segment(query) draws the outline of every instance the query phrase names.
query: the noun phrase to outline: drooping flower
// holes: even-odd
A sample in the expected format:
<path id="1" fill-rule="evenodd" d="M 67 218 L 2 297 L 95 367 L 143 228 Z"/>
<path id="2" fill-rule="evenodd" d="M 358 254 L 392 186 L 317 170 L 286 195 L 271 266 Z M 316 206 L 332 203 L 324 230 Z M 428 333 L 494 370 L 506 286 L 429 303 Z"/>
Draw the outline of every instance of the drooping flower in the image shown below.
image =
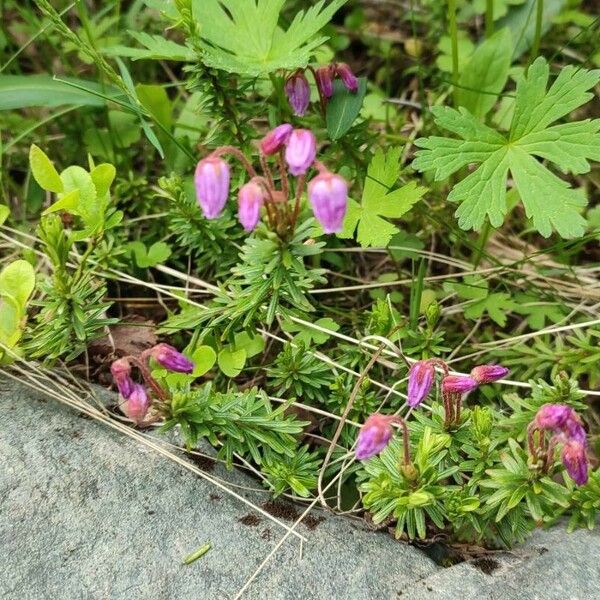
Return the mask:
<path id="1" fill-rule="evenodd" d="M 111 364 L 111 373 L 120 395 L 125 399 L 129 398 L 134 389 L 135 384 L 131 376 L 131 367 L 129 362 L 126 358 L 122 358 L 115 361 Z"/>
<path id="2" fill-rule="evenodd" d="M 298 70 L 291 75 L 287 80 L 284 87 L 286 95 L 295 115 L 298 116 L 304 116 L 309 105 L 310 101 L 310 86 L 308 81 L 302 70 Z"/>
<path id="3" fill-rule="evenodd" d="M 221 213 L 229 196 L 230 174 L 229 164 L 220 158 L 210 156 L 198 162 L 195 172 L 195 185 L 197 198 L 204 215 L 207 219 L 213 219 L 218 217 Z"/>
<path id="4" fill-rule="evenodd" d="M 264 199 L 264 190 L 256 181 L 251 181 L 240 188 L 238 196 L 238 218 L 245 231 L 252 231 L 256 226 L 260 218 L 260 212 Z"/>
<path id="5" fill-rule="evenodd" d="M 308 187 L 308 196 L 315 216 L 322 226 L 325 233 L 336 233 L 342 230 L 348 202 L 348 187 L 346 182 L 341 176 L 328 172 L 324 172 L 315 177 L 310 183 Z"/>
<path id="6" fill-rule="evenodd" d="M 575 440 L 569 440 L 564 445 L 561 452 L 561 460 L 570 477 L 574 480 L 577 485 L 585 485 L 588 480 L 588 460 L 585 445 Z"/>
<path id="7" fill-rule="evenodd" d="M 358 80 L 348 65 L 344 63 L 341 63 L 336 66 L 336 72 L 340 77 L 345 87 L 350 91 L 354 93 L 358 91 L 359 84 Z"/>
<path id="8" fill-rule="evenodd" d="M 139 384 L 134 384 L 133 388 L 131 393 L 122 406 L 123 411 L 126 416 L 138 424 L 144 420 L 150 406 L 150 400 L 144 387 Z"/>
<path id="9" fill-rule="evenodd" d="M 568 419 L 564 427 L 564 432 L 566 437 L 571 440 L 577 441 L 585 446 L 587 442 L 586 432 L 579 416 L 574 412 L 573 414 L 573 418 Z"/>
<path id="10" fill-rule="evenodd" d="M 321 95 L 325 98 L 330 99 L 333 95 L 334 90 L 333 85 L 334 69 L 331 64 L 327 66 L 319 67 L 315 72 L 315 77 L 316 83 Z"/>
<path id="11" fill-rule="evenodd" d="M 459 394 L 464 394 L 477 388 L 479 383 L 469 376 L 457 375 L 448 375 L 443 378 L 442 383 L 442 391 L 446 393 Z"/>
<path id="12" fill-rule="evenodd" d="M 297 176 L 305 174 L 315 160 L 316 154 L 316 137 L 310 130 L 304 129 L 294 129 L 288 140 L 286 149 L 285 158 L 291 174 Z"/>
<path id="13" fill-rule="evenodd" d="M 192 373 L 195 367 L 194 363 L 172 346 L 165 343 L 159 343 L 148 352 L 150 356 L 163 367 L 171 371 L 185 373 Z"/>
<path id="14" fill-rule="evenodd" d="M 508 374 L 510 370 L 500 365 L 481 365 L 474 367 L 471 371 L 470 376 L 480 385 L 494 382 L 500 380 Z"/>
<path id="15" fill-rule="evenodd" d="M 410 407 L 416 407 L 422 402 L 429 393 L 433 384 L 435 377 L 435 369 L 432 363 L 426 360 L 421 360 L 414 363 L 409 370 L 408 381 L 407 402 Z"/>
<path id="16" fill-rule="evenodd" d="M 358 438 L 355 455 L 358 460 L 364 460 L 372 457 L 384 450 L 393 436 L 393 429 L 392 424 L 395 420 L 394 416 L 383 415 L 378 413 L 370 415 L 361 428 Z"/>
<path id="17" fill-rule="evenodd" d="M 261 140 L 260 147 L 263 154 L 268 156 L 275 154 L 281 150 L 288 141 L 293 129 L 292 125 L 288 124 L 281 124 L 272 130 Z"/>
<path id="18" fill-rule="evenodd" d="M 557 431 L 564 429 L 568 421 L 574 418 L 579 419 L 573 409 L 567 405 L 563 404 L 552 404 L 548 403 L 540 407 L 533 421 L 534 425 L 537 429 Z"/>

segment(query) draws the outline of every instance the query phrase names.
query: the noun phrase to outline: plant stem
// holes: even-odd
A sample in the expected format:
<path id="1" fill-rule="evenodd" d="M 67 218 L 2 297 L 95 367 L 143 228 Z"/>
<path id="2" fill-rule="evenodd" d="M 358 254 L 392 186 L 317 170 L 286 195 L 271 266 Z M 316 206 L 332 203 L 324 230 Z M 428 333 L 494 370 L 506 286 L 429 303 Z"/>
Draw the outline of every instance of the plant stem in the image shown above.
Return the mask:
<path id="1" fill-rule="evenodd" d="M 452 60 L 452 80 L 454 88 L 453 93 L 455 107 L 458 105 L 458 86 L 459 80 L 458 35 L 456 15 L 456 0 L 448 0 L 448 10 L 449 32 L 451 40 Z"/>
<path id="2" fill-rule="evenodd" d="M 484 254 L 485 248 L 491 232 L 491 225 L 489 221 L 486 221 L 478 238 L 476 246 L 476 252 L 474 260 L 474 269 L 477 269 L 479 265 Z"/>
<path id="3" fill-rule="evenodd" d="M 536 7 L 536 13 L 535 32 L 530 56 L 529 65 L 533 62 L 539 53 L 544 11 L 544 0 L 537 0 Z"/>
<path id="4" fill-rule="evenodd" d="M 485 32 L 486 38 L 491 37 L 494 33 L 494 5 L 493 7 L 494 0 L 486 0 L 485 26 Z"/>

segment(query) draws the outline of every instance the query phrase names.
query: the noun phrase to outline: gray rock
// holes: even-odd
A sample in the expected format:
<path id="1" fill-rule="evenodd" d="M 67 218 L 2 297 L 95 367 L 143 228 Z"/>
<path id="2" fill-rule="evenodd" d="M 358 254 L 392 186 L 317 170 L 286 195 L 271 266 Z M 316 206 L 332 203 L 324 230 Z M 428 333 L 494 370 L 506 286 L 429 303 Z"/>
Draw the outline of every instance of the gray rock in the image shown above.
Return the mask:
<path id="1" fill-rule="evenodd" d="M 0 597 L 13 600 L 46 599 L 115 599 L 205 600 L 233 598 L 286 531 L 186 469 L 99 423 L 82 418 L 53 399 L 45 400 L 25 387 L 4 383 L 0 399 Z M 244 598 L 283 600 L 389 598 L 412 581 L 434 574 L 439 568 L 417 549 L 394 541 L 389 535 L 370 532 L 360 523 L 314 511 L 311 529 L 300 523 L 297 531 L 308 539 L 299 558 L 299 541 L 291 535 L 249 588 Z M 228 472 L 217 466 L 211 473 L 239 486 L 258 488 L 257 482 L 241 472 Z M 210 540 L 213 549 L 191 565 L 182 565 L 183 558 Z M 258 506 L 270 499 L 267 493 L 253 492 L 243 494 Z"/>
<path id="2" fill-rule="evenodd" d="M 442 570 L 418 582 L 402 588 L 400 597 L 412 600 L 514 600 L 600 600 L 600 531 L 579 530 L 568 535 L 562 527 L 556 527 L 549 530 L 537 530 L 523 546 L 513 552 L 467 562 Z"/>
<path id="3" fill-rule="evenodd" d="M 79 599 L 216 600 L 233 598 L 287 530 L 188 470 L 131 439 L 25 387 L 2 381 L 0 400 L 0 597 L 13 600 Z M 301 523 L 296 531 L 307 539 L 300 559 L 298 539 L 290 536 L 247 590 L 243 598 L 267 600 L 353 600 L 396 599 L 425 600 L 600 599 L 600 532 L 578 531 L 568 536 L 562 528 L 536 532 L 527 544 L 511 553 L 441 569 L 417 549 L 394 541 L 388 534 L 369 531 L 360 523 L 313 510 L 309 528 Z M 228 471 L 207 461 L 211 476 L 222 479 L 256 506 L 270 500 L 254 479 L 238 471 Z M 182 565 L 183 558 L 210 540 L 213 549 L 191 565 Z M 278 511 L 300 512 L 299 508 L 277 503 Z"/>

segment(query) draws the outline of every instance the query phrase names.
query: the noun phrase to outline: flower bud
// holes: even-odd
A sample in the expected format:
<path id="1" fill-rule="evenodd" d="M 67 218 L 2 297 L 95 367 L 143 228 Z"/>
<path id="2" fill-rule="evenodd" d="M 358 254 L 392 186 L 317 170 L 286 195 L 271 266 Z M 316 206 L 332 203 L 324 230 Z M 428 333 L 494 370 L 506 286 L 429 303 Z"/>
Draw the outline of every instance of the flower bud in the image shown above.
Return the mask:
<path id="1" fill-rule="evenodd" d="M 213 219 L 218 217 L 221 213 L 229 196 L 230 174 L 229 165 L 221 158 L 210 156 L 198 162 L 195 172 L 195 183 L 197 199 L 202 209 L 204 216 L 208 219 Z"/>
<path id="2" fill-rule="evenodd" d="M 310 87 L 308 81 L 302 70 L 298 70 L 289 77 L 285 84 L 285 92 L 295 115 L 298 116 L 304 116 L 309 105 L 310 101 Z"/>
<path id="3" fill-rule="evenodd" d="M 132 392 L 123 405 L 122 408 L 125 415 L 137 424 L 141 423 L 144 419 L 150 406 L 150 400 L 144 387 L 139 384 L 134 384 Z"/>
<path id="4" fill-rule="evenodd" d="M 383 415 L 378 413 L 373 413 L 365 422 L 361 428 L 358 438 L 355 455 L 358 460 L 364 460 L 372 457 L 384 450 L 393 436 L 393 430 L 392 423 L 396 420 L 394 416 Z"/>
<path id="5" fill-rule="evenodd" d="M 129 362 L 126 358 L 122 358 L 113 362 L 110 369 L 115 383 L 121 396 L 126 399 L 130 396 L 134 389 L 135 384 L 131 376 L 131 368 Z"/>
<path id="6" fill-rule="evenodd" d="M 470 374 L 473 379 L 479 384 L 487 384 L 501 379 L 507 375 L 510 370 L 500 365 L 480 365 L 473 368 Z"/>
<path id="7" fill-rule="evenodd" d="M 586 484 L 588 480 L 588 462 L 585 445 L 575 440 L 570 440 L 564 444 L 561 453 L 561 460 L 570 477 L 574 480 L 576 484 L 580 486 Z"/>
<path id="8" fill-rule="evenodd" d="M 407 402 L 410 407 L 416 407 L 422 402 L 429 393 L 433 384 L 435 377 L 435 370 L 433 365 L 427 360 L 420 360 L 413 364 L 410 369 L 408 379 L 408 385 Z"/>
<path id="9" fill-rule="evenodd" d="M 264 190 L 258 183 L 251 181 L 240 188 L 238 196 L 238 218 L 245 231 L 252 231 L 256 226 L 260 218 L 260 212 L 264 199 Z"/>
<path id="10" fill-rule="evenodd" d="M 291 134 L 288 141 L 285 156 L 291 175 L 297 176 L 305 174 L 313 163 L 316 156 L 316 139 L 314 135 L 310 130 L 304 129 L 294 129 Z"/>
<path id="11" fill-rule="evenodd" d="M 474 390 L 478 387 L 478 383 L 470 377 L 461 375 L 457 376 L 453 375 L 447 375 L 442 381 L 442 392 L 449 393 L 464 394 Z"/>
<path id="12" fill-rule="evenodd" d="M 260 148 L 263 154 L 268 156 L 275 154 L 281 150 L 287 142 L 293 130 L 292 124 L 282 124 L 273 129 L 264 137 L 260 143 Z"/>
<path id="13" fill-rule="evenodd" d="M 327 172 L 320 174 L 311 181 L 308 187 L 308 196 L 315 216 L 322 226 L 325 233 L 336 233 L 342 230 L 348 202 L 348 193 L 347 182 L 340 176 Z"/>
<path id="14" fill-rule="evenodd" d="M 150 356 L 163 367 L 171 371 L 185 373 L 189 374 L 193 372 L 195 366 L 194 363 L 173 347 L 171 345 L 164 343 L 160 343 L 153 347 L 149 352 Z"/>
<path id="15" fill-rule="evenodd" d="M 316 83 L 322 97 L 329 99 L 333 96 L 334 89 L 333 84 L 334 69 L 331 64 L 320 68 L 316 69 L 315 74 Z"/>
<path id="16" fill-rule="evenodd" d="M 344 63 L 341 63 L 336 66 L 336 72 L 340 77 L 345 87 L 351 92 L 356 93 L 358 89 L 359 85 L 358 80 L 348 65 Z"/>

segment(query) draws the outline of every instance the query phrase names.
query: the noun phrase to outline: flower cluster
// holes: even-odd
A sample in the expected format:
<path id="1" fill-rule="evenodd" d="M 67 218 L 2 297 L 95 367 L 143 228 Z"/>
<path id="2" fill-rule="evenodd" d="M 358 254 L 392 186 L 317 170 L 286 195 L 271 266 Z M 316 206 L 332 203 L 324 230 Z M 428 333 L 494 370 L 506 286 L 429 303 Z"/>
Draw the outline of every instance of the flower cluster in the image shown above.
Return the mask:
<path id="1" fill-rule="evenodd" d="M 588 465 L 586 433 L 579 415 L 569 406 L 562 404 L 545 404 L 538 411 L 535 417 L 528 427 L 528 442 L 531 458 L 546 472 L 553 463 L 555 447 L 562 443 L 561 460 L 568 473 L 577 485 L 584 485 L 588 479 Z"/>
<path id="2" fill-rule="evenodd" d="M 143 352 L 139 357 L 127 356 L 114 361 L 111 366 L 111 373 L 120 395 L 123 400 L 121 407 L 125 415 L 137 424 L 143 423 L 151 406 L 150 390 L 160 398 L 164 400 L 164 392 L 152 377 L 149 364 L 151 359 L 161 366 L 170 371 L 191 374 L 195 364 L 173 347 L 165 343 L 160 343 Z M 135 366 L 139 370 L 145 385 L 135 382 L 132 376 L 132 371 Z"/>
<path id="3" fill-rule="evenodd" d="M 263 206 L 270 228 L 280 234 L 293 230 L 299 213 L 300 203 L 309 169 L 314 166 L 319 173 L 308 184 L 308 197 L 315 216 L 322 226 L 325 233 L 335 233 L 341 231 L 347 207 L 348 197 L 348 185 L 342 177 L 327 170 L 325 166 L 316 159 L 317 141 L 312 131 L 305 129 L 294 129 L 290 124 L 283 124 L 270 131 L 261 141 L 259 147 L 263 176 L 258 175 L 253 166 L 239 149 L 229 146 L 218 148 L 207 157 L 199 161 L 195 171 L 196 195 L 204 216 L 209 219 L 218 218 L 222 212 L 229 196 L 231 174 L 229 165 L 221 156 L 231 155 L 240 161 L 251 179 L 241 187 L 238 194 L 238 218 L 246 231 L 252 231 L 258 224 Z M 279 189 L 275 184 L 275 177 L 266 159 L 273 156 L 277 162 L 280 179 Z M 298 178 L 295 187 L 295 203 L 292 209 L 289 202 L 290 186 L 288 175 Z"/>
<path id="4" fill-rule="evenodd" d="M 310 103 L 310 86 L 305 71 L 309 70 L 313 75 L 317 87 L 322 109 L 326 106 L 327 101 L 333 96 L 334 90 L 333 83 L 336 77 L 340 78 L 347 89 L 354 94 L 358 91 L 359 84 L 358 80 L 348 65 L 344 63 L 335 63 L 317 68 L 299 69 L 293 72 L 287 79 L 284 88 L 287 97 L 295 116 L 304 116 Z"/>
<path id="5" fill-rule="evenodd" d="M 442 385 L 442 393 L 446 415 L 445 424 L 448 427 L 459 422 L 462 395 L 471 391 L 483 384 L 494 382 L 506 376 L 508 369 L 499 365 L 481 365 L 473 368 L 469 376 L 457 375 L 450 375 L 447 364 L 439 359 L 430 359 L 414 362 L 409 371 L 407 397 L 407 404 L 412 408 L 419 406 L 430 392 L 435 381 L 436 373 L 435 366 L 440 367 L 443 372 Z M 362 460 L 370 458 L 381 452 L 388 444 L 393 434 L 392 424 L 401 422 L 400 417 L 383 415 L 376 413 L 368 418 L 363 425 L 359 434 L 355 455 L 357 459 Z M 407 439 L 406 431 L 403 438 Z"/>

